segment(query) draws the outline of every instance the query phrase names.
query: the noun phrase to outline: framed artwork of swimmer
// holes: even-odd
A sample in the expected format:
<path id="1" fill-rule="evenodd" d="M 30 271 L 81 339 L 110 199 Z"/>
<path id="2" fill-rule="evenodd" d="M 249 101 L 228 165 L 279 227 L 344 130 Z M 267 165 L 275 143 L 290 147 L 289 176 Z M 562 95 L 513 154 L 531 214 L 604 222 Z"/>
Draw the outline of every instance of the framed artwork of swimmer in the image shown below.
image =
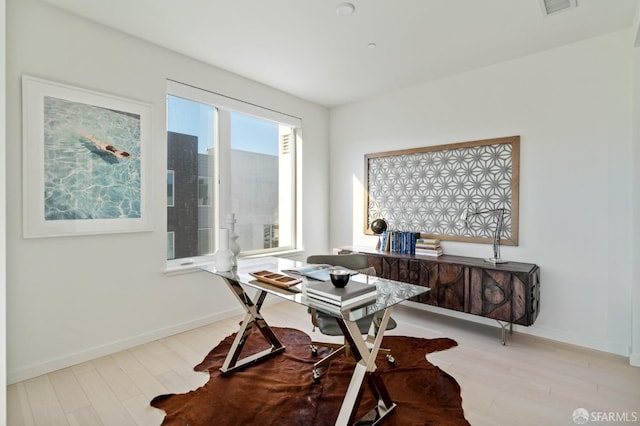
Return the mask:
<path id="1" fill-rule="evenodd" d="M 23 233 L 25 238 L 147 231 L 152 228 L 151 211 L 151 105 L 136 101 L 24 75 L 22 79 L 23 101 L 23 196 L 24 220 Z"/>

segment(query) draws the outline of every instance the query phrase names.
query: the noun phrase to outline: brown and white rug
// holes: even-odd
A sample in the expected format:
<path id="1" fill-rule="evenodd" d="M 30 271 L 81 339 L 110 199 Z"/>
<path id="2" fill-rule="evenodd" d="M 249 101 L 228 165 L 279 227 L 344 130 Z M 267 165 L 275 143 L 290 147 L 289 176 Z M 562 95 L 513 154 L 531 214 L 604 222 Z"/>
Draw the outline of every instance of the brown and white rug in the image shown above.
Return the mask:
<path id="1" fill-rule="evenodd" d="M 311 340 L 309 336 L 298 330 L 286 328 L 273 328 L 276 334 L 286 347 L 284 353 L 255 365 L 227 376 L 222 376 L 219 370 L 235 335 L 228 336 L 205 357 L 194 369 L 198 371 L 209 371 L 210 379 L 204 386 L 184 394 L 159 395 L 150 402 L 152 406 L 165 411 L 166 415 L 162 425 L 201 426 L 246 425 L 276 425 L 281 426 L 306 425 L 334 425 L 355 363 L 352 357 L 339 357 L 323 370 L 320 383 L 313 383 L 312 366 L 325 353 L 321 350 L 317 357 L 312 356 L 309 347 Z M 382 355 L 378 360 L 379 372 L 397 408 L 384 424 L 401 426 L 420 425 L 468 425 L 463 412 L 459 386 L 455 379 L 426 360 L 426 354 L 455 347 L 457 342 L 446 338 L 430 339 L 396 336 L 385 336 L 382 347 L 391 349 L 396 361 L 395 367 L 389 366 Z M 242 357 L 265 349 L 267 345 L 258 331 L 248 338 Z M 368 412 L 375 404 L 373 393 L 365 389 L 357 418 Z"/>

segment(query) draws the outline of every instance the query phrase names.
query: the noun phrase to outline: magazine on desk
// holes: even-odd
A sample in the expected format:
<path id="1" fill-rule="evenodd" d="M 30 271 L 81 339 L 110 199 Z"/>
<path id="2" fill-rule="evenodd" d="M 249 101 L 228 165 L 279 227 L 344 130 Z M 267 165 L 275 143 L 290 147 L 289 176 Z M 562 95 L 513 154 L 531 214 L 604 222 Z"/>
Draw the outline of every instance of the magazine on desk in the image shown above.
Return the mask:
<path id="1" fill-rule="evenodd" d="M 350 271 L 351 275 L 355 275 L 359 272 L 350 270 L 348 268 L 338 267 L 328 264 L 314 264 L 298 268 L 294 268 L 290 269 L 282 270 L 284 273 L 300 275 L 308 277 L 316 280 L 323 281 L 330 281 L 330 269 L 337 269 L 346 270 Z"/>

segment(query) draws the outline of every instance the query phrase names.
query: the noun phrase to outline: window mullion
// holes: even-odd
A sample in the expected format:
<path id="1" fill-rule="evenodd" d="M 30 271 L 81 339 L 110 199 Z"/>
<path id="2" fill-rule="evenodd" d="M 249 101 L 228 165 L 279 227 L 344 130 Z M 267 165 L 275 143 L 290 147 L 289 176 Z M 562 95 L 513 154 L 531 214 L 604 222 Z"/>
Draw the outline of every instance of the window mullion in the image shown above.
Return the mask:
<path id="1" fill-rule="evenodd" d="M 217 109 L 218 130 L 216 147 L 217 155 L 216 155 L 218 166 L 217 192 L 218 196 L 217 205 L 219 208 L 215 209 L 217 217 L 215 218 L 216 230 L 222 226 L 222 221 L 231 210 L 231 137 L 231 113 L 227 110 L 221 109 Z M 216 241 L 216 248 L 218 242 Z"/>

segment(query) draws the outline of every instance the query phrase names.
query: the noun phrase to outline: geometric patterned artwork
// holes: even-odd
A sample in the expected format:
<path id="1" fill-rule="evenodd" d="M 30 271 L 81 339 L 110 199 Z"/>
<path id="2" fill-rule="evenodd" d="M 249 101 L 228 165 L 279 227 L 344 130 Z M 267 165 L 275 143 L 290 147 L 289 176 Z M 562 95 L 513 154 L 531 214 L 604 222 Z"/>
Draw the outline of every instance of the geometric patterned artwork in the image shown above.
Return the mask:
<path id="1" fill-rule="evenodd" d="M 482 211 L 505 208 L 501 242 L 507 245 L 518 245 L 519 136 L 494 139 L 380 153 L 365 155 L 365 176 L 366 180 L 365 205 L 365 233 L 371 234 L 369 227 L 372 221 L 379 218 L 387 220 L 389 230 L 420 232 L 432 238 L 448 240 L 492 243 L 497 221 L 494 214 L 478 214 L 469 219 L 466 227 L 460 224 L 460 219 L 465 217 L 468 211 Z"/>

